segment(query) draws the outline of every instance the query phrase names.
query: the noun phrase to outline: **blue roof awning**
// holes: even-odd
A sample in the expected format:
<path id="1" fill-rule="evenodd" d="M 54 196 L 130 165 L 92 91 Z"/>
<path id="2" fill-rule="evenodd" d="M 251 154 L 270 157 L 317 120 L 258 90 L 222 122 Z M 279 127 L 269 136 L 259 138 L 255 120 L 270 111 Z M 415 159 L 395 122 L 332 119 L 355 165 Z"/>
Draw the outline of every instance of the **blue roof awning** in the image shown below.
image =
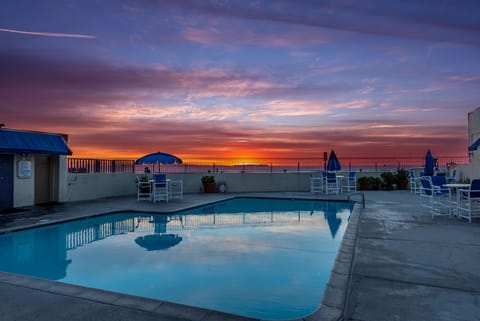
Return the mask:
<path id="1" fill-rule="evenodd" d="M 480 139 L 477 139 L 477 141 L 473 143 L 473 144 L 469 146 L 469 152 L 472 151 L 477 150 L 480 145 Z"/>
<path id="2" fill-rule="evenodd" d="M 0 129 L 0 153 L 14 153 L 37 154 L 64 155 L 71 155 L 72 153 L 66 143 L 64 136 L 59 134 L 45 133 Z"/>

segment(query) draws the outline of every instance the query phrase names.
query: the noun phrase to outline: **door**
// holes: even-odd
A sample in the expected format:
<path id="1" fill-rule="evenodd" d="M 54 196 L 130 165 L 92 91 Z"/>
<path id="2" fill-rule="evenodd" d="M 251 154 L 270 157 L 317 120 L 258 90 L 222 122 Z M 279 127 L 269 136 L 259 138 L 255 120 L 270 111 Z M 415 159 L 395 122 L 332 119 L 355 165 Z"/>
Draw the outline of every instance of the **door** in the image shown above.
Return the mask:
<path id="1" fill-rule="evenodd" d="M 14 168 L 13 163 L 14 165 L 14 159 L 13 155 L 0 155 L 0 210 L 8 209 L 13 208 L 13 184 Z"/>
<path id="2" fill-rule="evenodd" d="M 35 201 L 34 199 L 35 204 L 41 204 L 48 203 L 53 201 L 51 195 L 51 179 L 50 162 L 48 156 L 40 155 L 36 155 L 35 158 Z"/>

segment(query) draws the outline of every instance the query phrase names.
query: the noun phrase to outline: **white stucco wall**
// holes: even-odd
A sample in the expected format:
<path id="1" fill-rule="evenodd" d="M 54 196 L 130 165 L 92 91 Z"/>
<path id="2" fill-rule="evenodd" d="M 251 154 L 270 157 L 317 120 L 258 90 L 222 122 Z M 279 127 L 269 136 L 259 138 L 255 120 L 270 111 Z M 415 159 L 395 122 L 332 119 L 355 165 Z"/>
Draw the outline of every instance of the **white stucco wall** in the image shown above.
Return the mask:
<path id="1" fill-rule="evenodd" d="M 469 140 L 469 145 L 473 144 L 475 142 L 479 139 L 480 139 L 480 107 L 477 108 L 477 109 L 473 111 L 468 114 Z"/>
<path id="2" fill-rule="evenodd" d="M 217 173 L 213 174 L 217 183 L 226 182 L 227 189 L 227 193 L 258 192 L 287 192 L 291 191 L 308 192 L 310 189 L 310 177 L 315 176 L 320 176 L 321 172 L 289 172 L 285 173 Z M 137 192 L 136 187 L 136 179 L 134 173 L 86 174 L 79 174 L 67 173 L 68 184 L 66 201 L 73 201 L 90 200 L 108 197 L 129 196 L 135 196 Z M 192 174 L 168 174 L 167 178 L 174 180 L 179 179 L 183 180 L 184 193 L 203 193 L 203 187 L 201 177 L 206 174 Z M 357 174 L 357 178 L 363 176 L 369 176 L 380 177 L 381 172 L 363 172 Z M 339 174 L 347 178 L 348 172 L 340 172 Z"/>
<path id="3" fill-rule="evenodd" d="M 469 157 L 470 159 L 469 164 L 453 166 L 451 170 L 456 169 L 457 171 L 457 180 L 469 179 L 470 181 L 474 179 L 480 179 L 480 149 L 469 153 Z M 480 107 L 479 107 L 468 114 L 469 143 L 469 146 L 477 141 L 480 137 Z"/>
<path id="4" fill-rule="evenodd" d="M 59 202 L 64 202 L 68 200 L 68 179 L 67 160 L 67 156 L 63 155 L 59 156 L 59 170 L 58 199 Z"/>
<path id="5" fill-rule="evenodd" d="M 15 207 L 30 206 L 34 204 L 35 196 L 35 189 L 34 191 L 35 183 L 34 179 L 35 175 L 35 161 L 33 156 L 31 155 L 24 157 L 18 154 L 14 154 L 14 176 L 13 181 L 14 195 L 13 206 Z M 28 178 L 18 178 L 18 162 L 21 160 L 26 160 L 31 162 L 31 173 L 32 175 Z"/>
<path id="6" fill-rule="evenodd" d="M 136 179 L 134 173 L 92 174 L 81 174 L 67 173 L 67 180 L 68 184 L 67 193 L 67 198 L 63 201 L 70 201 L 89 200 L 108 197 L 132 195 L 136 195 Z"/>

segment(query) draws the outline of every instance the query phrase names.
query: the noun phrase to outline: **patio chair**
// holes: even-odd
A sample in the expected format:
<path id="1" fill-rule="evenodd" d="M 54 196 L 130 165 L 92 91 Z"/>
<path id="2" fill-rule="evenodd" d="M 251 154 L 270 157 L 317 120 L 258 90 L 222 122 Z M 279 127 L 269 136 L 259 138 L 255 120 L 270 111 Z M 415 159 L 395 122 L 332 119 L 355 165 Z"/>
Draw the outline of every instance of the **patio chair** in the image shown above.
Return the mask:
<path id="1" fill-rule="evenodd" d="M 456 169 L 454 169 L 451 174 L 452 175 L 448 177 L 447 180 L 448 183 L 455 183 L 456 179 Z"/>
<path id="2" fill-rule="evenodd" d="M 435 189 L 438 191 L 449 193 L 449 189 L 446 187 L 443 186 L 448 183 L 445 175 L 438 175 L 436 176 L 431 176 L 431 181 L 433 185 L 434 189 Z"/>
<path id="3" fill-rule="evenodd" d="M 176 180 L 167 180 L 168 189 L 169 195 L 169 199 L 183 199 L 183 180 L 179 179 L 174 179 Z"/>
<path id="4" fill-rule="evenodd" d="M 471 181 L 470 189 L 460 189 L 456 191 L 459 193 L 459 201 L 458 208 L 459 218 L 466 218 L 470 222 L 472 222 L 472 218 L 480 218 L 480 179 L 476 179 Z"/>
<path id="5" fill-rule="evenodd" d="M 310 192 L 313 193 L 319 193 L 323 191 L 323 182 L 325 178 L 324 177 L 323 172 L 321 177 L 316 177 L 314 176 L 310 177 Z"/>
<path id="6" fill-rule="evenodd" d="M 164 200 L 164 201 L 168 202 L 169 198 L 168 186 L 165 174 L 155 174 L 154 176 L 153 189 L 153 194 L 154 204 L 158 201 Z"/>
<path id="7" fill-rule="evenodd" d="M 349 172 L 349 175 L 347 179 L 347 191 L 349 192 L 354 191 L 352 192 L 356 192 L 357 188 L 356 173 L 354 172 Z"/>
<path id="8" fill-rule="evenodd" d="M 327 194 L 332 193 L 339 194 L 340 189 L 339 188 L 337 177 L 335 172 L 327 172 L 325 178 L 325 193 Z"/>
<path id="9" fill-rule="evenodd" d="M 410 170 L 409 175 L 409 188 L 412 193 L 419 194 L 421 191 L 420 177 L 415 176 L 415 172 L 412 170 Z"/>
<path id="10" fill-rule="evenodd" d="M 151 183 L 146 176 L 142 175 L 141 176 L 137 175 L 136 174 L 137 184 L 137 201 L 146 200 L 150 201 L 151 200 L 152 192 L 152 188 Z"/>
<path id="11" fill-rule="evenodd" d="M 435 215 L 450 215 L 450 195 L 448 189 L 442 188 L 438 186 L 433 184 L 432 179 L 434 177 L 425 176 L 420 178 L 420 181 L 422 186 L 420 195 L 420 199 L 421 215 L 423 215 L 423 210 L 424 208 L 429 210 L 431 214 L 433 219 Z M 444 208 L 445 213 L 441 213 Z"/>

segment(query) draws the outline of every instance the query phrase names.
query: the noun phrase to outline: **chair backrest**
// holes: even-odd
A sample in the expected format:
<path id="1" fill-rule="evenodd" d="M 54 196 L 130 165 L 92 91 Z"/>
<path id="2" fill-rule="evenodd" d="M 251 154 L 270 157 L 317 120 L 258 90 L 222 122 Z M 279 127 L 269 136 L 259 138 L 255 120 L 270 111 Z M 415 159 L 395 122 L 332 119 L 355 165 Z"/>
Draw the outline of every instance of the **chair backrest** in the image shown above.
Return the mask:
<path id="1" fill-rule="evenodd" d="M 409 173 L 410 178 L 414 179 L 415 178 L 415 174 L 413 170 L 412 169 Z"/>
<path id="2" fill-rule="evenodd" d="M 431 196 L 433 191 L 433 187 L 432 185 L 431 178 L 429 177 L 424 177 L 426 176 L 420 178 L 420 179 L 422 186 L 422 188 L 425 194 L 429 196 Z"/>
<path id="3" fill-rule="evenodd" d="M 155 186 L 159 187 L 162 186 L 166 186 L 166 175 L 164 174 L 155 174 L 154 177 L 155 182 Z"/>
<path id="4" fill-rule="evenodd" d="M 446 176 L 444 175 L 440 175 L 436 176 L 432 176 L 431 178 L 432 180 L 432 184 L 441 188 L 445 188 L 442 186 L 445 184 L 447 184 Z"/>
<path id="5" fill-rule="evenodd" d="M 334 172 L 327 172 L 327 178 L 326 178 L 328 183 L 332 183 L 336 182 L 336 173 Z"/>
<path id="6" fill-rule="evenodd" d="M 480 179 L 473 179 L 471 183 L 470 189 L 472 192 L 470 193 L 470 197 L 473 198 L 480 198 Z"/>
<path id="7" fill-rule="evenodd" d="M 354 172 L 349 172 L 349 180 L 355 180 L 356 173 Z"/>

